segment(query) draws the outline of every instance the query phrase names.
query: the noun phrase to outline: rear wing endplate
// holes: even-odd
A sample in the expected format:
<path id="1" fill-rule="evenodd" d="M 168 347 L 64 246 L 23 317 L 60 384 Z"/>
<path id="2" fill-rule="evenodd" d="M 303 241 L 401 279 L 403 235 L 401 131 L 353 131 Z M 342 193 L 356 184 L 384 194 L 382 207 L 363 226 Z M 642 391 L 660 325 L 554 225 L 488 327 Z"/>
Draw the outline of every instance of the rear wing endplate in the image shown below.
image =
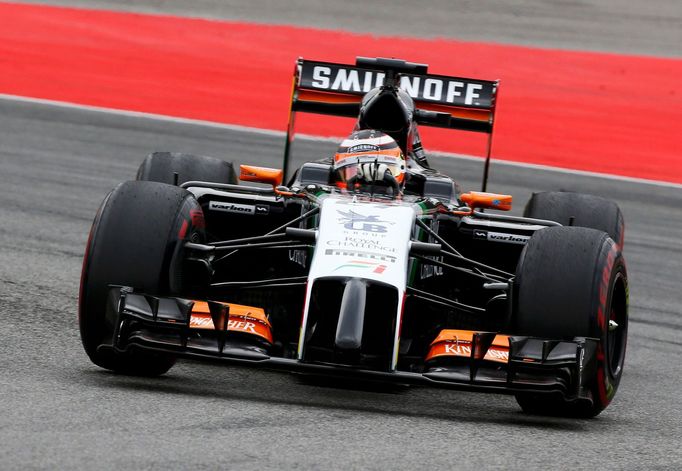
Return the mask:
<path id="1" fill-rule="evenodd" d="M 400 85 L 415 101 L 415 121 L 421 125 L 484 133 L 489 134 L 482 190 L 485 191 L 491 152 L 496 98 L 499 82 L 430 74 L 426 73 L 429 66 L 395 59 L 357 57 L 355 65 L 349 65 L 298 59 L 294 71 L 290 111 L 283 165 L 285 179 L 287 175 L 290 148 L 293 141 L 296 111 L 344 117 L 357 118 L 363 96 L 373 88 L 383 85 L 388 76 L 396 79 Z"/>

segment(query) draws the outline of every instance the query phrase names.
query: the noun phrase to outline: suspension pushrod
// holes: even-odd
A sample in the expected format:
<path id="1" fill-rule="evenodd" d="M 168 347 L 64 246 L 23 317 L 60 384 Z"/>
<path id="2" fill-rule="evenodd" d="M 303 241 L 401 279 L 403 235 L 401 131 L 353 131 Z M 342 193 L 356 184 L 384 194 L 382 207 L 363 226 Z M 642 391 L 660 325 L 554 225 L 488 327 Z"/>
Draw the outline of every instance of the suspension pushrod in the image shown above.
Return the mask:
<path id="1" fill-rule="evenodd" d="M 487 311 L 483 308 L 478 307 L 474 306 L 471 306 L 436 295 L 432 293 L 427 292 L 411 287 L 407 287 L 407 293 L 415 295 L 419 297 L 428 301 L 434 300 L 433 301 L 448 305 L 452 307 L 473 313 L 484 313 Z"/>
<path id="2" fill-rule="evenodd" d="M 505 271 L 465 257 L 458 255 L 445 251 L 441 251 L 441 255 L 445 255 L 464 262 L 474 265 L 477 269 L 481 269 L 490 271 L 496 273 L 496 277 L 507 277 L 504 279 L 508 279 L 514 276 L 514 275 Z M 480 270 L 476 270 L 480 272 L 478 273 L 484 274 Z"/>
<path id="3" fill-rule="evenodd" d="M 418 225 L 430 235 L 433 237 L 445 247 L 455 254 L 462 256 L 457 250 L 441 237 L 420 219 L 416 218 L 415 220 Z"/>
<path id="4" fill-rule="evenodd" d="M 473 270 L 468 268 L 455 266 L 444 262 L 423 256 L 419 255 L 413 255 L 414 258 L 420 260 L 424 262 L 428 265 L 433 265 L 438 266 L 460 272 L 483 280 L 489 282 L 509 281 L 508 279 L 495 275 L 488 274 Z"/>
<path id="5" fill-rule="evenodd" d="M 264 235 L 271 235 L 296 223 L 304 220 L 308 218 L 313 216 L 318 213 L 320 209 L 319 206 L 314 207 L 314 208 L 300 216 L 269 232 Z"/>
<path id="6" fill-rule="evenodd" d="M 512 274 L 471 259 L 465 257 L 452 246 L 429 227 L 424 222 L 417 218 L 416 223 L 423 229 L 437 240 L 451 252 L 443 251 L 440 253 L 453 257 L 470 264 L 477 268 L 479 274 L 483 274 L 478 268 L 482 268 L 486 270 L 495 272 L 501 275 L 501 276 L 512 277 Z"/>
<path id="7" fill-rule="evenodd" d="M 231 287 L 239 288 L 258 287 L 269 287 L 282 284 L 293 285 L 303 285 L 307 282 L 308 276 L 299 276 L 297 277 L 291 277 L 277 278 L 264 280 L 242 281 L 219 282 L 210 284 L 210 287 L 222 288 Z"/>
<path id="8" fill-rule="evenodd" d="M 313 216 L 319 212 L 319 206 L 316 207 L 281 226 L 263 235 L 266 236 L 272 235 L 290 226 L 306 219 Z M 220 262 L 240 250 L 233 247 L 229 247 L 235 249 L 218 259 L 213 262 L 215 263 Z"/>
<path id="9" fill-rule="evenodd" d="M 206 244 L 215 247 L 222 247 L 234 245 L 238 245 L 251 242 L 257 242 L 274 240 L 278 240 L 283 238 L 287 235 L 284 233 L 279 233 L 268 235 L 256 236 L 244 238 L 227 240 L 214 242 Z"/>
<path id="10" fill-rule="evenodd" d="M 291 240 L 292 244 L 286 244 L 286 241 L 271 241 L 273 242 L 250 243 L 236 245 L 222 246 L 214 247 L 215 252 L 225 251 L 229 250 L 250 249 L 258 248 L 279 247 L 287 247 L 290 245 L 300 245 L 300 241 L 292 241 Z"/>

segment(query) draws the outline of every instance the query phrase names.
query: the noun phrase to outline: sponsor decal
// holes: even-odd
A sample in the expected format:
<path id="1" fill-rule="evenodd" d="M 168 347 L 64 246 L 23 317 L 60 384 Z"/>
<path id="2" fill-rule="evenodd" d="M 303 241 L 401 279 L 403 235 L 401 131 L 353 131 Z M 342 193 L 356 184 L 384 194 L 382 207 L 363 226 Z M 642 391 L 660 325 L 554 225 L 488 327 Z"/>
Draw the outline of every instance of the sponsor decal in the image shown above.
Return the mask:
<path id="1" fill-rule="evenodd" d="M 483 359 L 496 360 L 507 362 L 509 361 L 509 351 L 501 349 L 497 349 L 493 347 L 491 347 L 486 354 L 485 358 Z"/>
<path id="2" fill-rule="evenodd" d="M 269 326 L 263 322 L 252 319 L 239 316 L 230 316 L 228 320 L 227 330 L 230 331 L 256 335 L 270 342 L 272 341 L 272 337 Z M 210 314 L 206 313 L 193 313 L 190 318 L 189 327 L 194 329 L 213 330 L 215 329 L 214 323 Z"/>
<path id="3" fill-rule="evenodd" d="M 234 330 L 251 333 L 258 334 L 255 329 L 256 325 L 255 323 L 246 321 L 241 321 L 229 319 L 228 324 L 228 330 Z"/>
<path id="4" fill-rule="evenodd" d="M 260 215 L 265 215 L 269 214 L 270 210 L 270 208 L 268 205 L 258 204 L 255 207 L 255 214 Z"/>
<path id="5" fill-rule="evenodd" d="M 378 274 L 382 273 L 387 269 L 387 265 L 376 262 L 372 262 L 363 260 L 352 260 L 335 268 L 333 271 L 335 271 L 346 268 L 374 269 L 371 272 Z"/>
<path id="6" fill-rule="evenodd" d="M 205 229 L 205 223 L 203 211 L 200 209 L 191 209 L 190 212 L 190 216 L 193 226 L 198 229 Z"/>
<path id="7" fill-rule="evenodd" d="M 473 233 L 473 237 L 476 239 L 488 240 L 487 239 L 487 231 L 482 230 L 474 229 Z"/>
<path id="8" fill-rule="evenodd" d="M 493 232 L 488 232 L 488 240 L 491 241 L 502 242 L 516 244 L 526 244 L 530 237 L 528 236 L 513 234 Z"/>
<path id="9" fill-rule="evenodd" d="M 289 260 L 303 267 L 307 266 L 306 265 L 307 259 L 307 252 L 304 250 L 291 250 L 291 248 L 288 252 Z"/>
<path id="10" fill-rule="evenodd" d="M 347 153 L 354 153 L 365 152 L 380 151 L 380 147 L 378 145 L 368 144 L 359 144 L 350 147 L 347 149 Z"/>
<path id="11" fill-rule="evenodd" d="M 189 225 L 189 222 L 186 220 L 184 220 L 178 232 L 178 239 L 183 240 L 185 239 Z"/>
<path id="12" fill-rule="evenodd" d="M 351 210 L 347 211 L 343 211 L 337 210 L 338 214 L 342 217 L 338 220 L 343 223 L 343 227 L 348 230 L 361 231 L 375 233 L 386 233 L 387 229 L 384 224 L 392 224 L 388 222 L 380 220 L 378 215 L 368 215 L 366 216 L 355 212 Z"/>
<path id="13" fill-rule="evenodd" d="M 487 108 L 491 106 L 495 86 L 493 82 L 433 75 L 422 75 L 400 74 L 400 87 L 415 100 L 435 102 L 453 106 L 463 105 Z M 361 94 L 367 93 L 372 89 L 383 85 L 385 73 L 376 71 L 332 64 L 313 63 L 307 62 L 303 67 L 300 86 L 304 88 Z"/>
<path id="14" fill-rule="evenodd" d="M 306 80 L 305 74 L 302 81 L 304 86 L 328 90 L 360 92 L 364 93 L 368 92 L 373 88 L 383 85 L 385 73 L 366 70 L 349 69 L 340 67 L 314 66 L 312 70 L 312 80 Z"/>
<path id="15" fill-rule="evenodd" d="M 505 233 L 486 231 L 474 229 L 473 236 L 476 239 L 488 240 L 489 241 L 506 243 L 515 244 L 526 244 L 530 238 L 530 236 L 521 235 L 515 234 Z"/>
<path id="16" fill-rule="evenodd" d="M 432 344 L 426 359 L 428 361 L 434 358 L 452 356 L 457 357 L 470 358 L 472 353 L 472 342 L 475 332 L 471 331 L 447 330 L 443 330 Z M 486 352 L 484 359 L 489 361 L 507 363 L 509 359 L 508 337 L 500 334 L 496 336 L 492 344 Z"/>
<path id="17" fill-rule="evenodd" d="M 469 357 L 471 356 L 471 343 L 463 343 L 457 342 L 455 343 L 446 343 L 444 346 L 443 355 L 447 355 Z M 508 350 L 496 348 L 492 345 L 485 354 L 484 360 L 508 362 L 509 355 Z"/>
<path id="18" fill-rule="evenodd" d="M 443 273 L 443 267 L 435 265 L 431 265 L 425 264 L 428 262 L 423 262 L 420 267 L 420 279 L 424 280 L 436 276 L 441 276 Z M 440 256 L 434 258 L 434 260 L 442 262 L 444 261 L 444 257 Z"/>
<path id="19" fill-rule="evenodd" d="M 381 261 L 392 263 L 396 263 L 396 257 L 391 255 L 386 255 L 378 253 L 359 251 L 354 250 L 338 249 L 325 249 L 325 255 L 338 256 L 349 256 L 353 257 L 364 258 Z"/>
<path id="20" fill-rule="evenodd" d="M 210 210 L 227 212 L 231 213 L 246 214 L 253 215 L 256 211 L 256 206 L 240 204 L 228 202 L 210 201 L 209 204 L 209 208 Z"/>
<path id="21" fill-rule="evenodd" d="M 331 247 L 355 249 L 367 249 L 384 252 L 395 253 L 397 248 L 384 245 L 383 240 L 384 239 L 360 238 L 352 236 L 347 236 L 342 240 L 329 240 L 325 243 Z"/>
<path id="22" fill-rule="evenodd" d="M 260 333 L 256 331 L 256 323 L 231 317 L 228 321 L 228 330 L 233 330 L 250 333 L 258 335 Z M 207 329 L 215 329 L 212 318 L 210 316 L 200 316 L 195 314 L 190 317 L 190 328 Z"/>
<path id="23" fill-rule="evenodd" d="M 205 329 L 214 329 L 214 324 L 212 318 L 209 316 L 201 316 L 194 314 L 190 317 L 190 322 L 189 326 L 192 328 Z"/>

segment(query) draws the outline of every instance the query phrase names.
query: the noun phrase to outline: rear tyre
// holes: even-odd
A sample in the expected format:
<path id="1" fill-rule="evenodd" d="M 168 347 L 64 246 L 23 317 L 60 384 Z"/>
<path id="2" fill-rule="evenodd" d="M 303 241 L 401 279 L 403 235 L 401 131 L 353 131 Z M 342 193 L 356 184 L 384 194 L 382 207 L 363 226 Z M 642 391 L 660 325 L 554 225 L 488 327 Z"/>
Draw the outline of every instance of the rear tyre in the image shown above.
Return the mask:
<path id="1" fill-rule="evenodd" d="M 558 222 L 565 226 L 569 225 L 596 229 L 607 233 L 622 249 L 624 236 L 624 220 L 621 210 L 615 202 L 604 198 L 592 195 L 572 192 L 540 192 L 532 195 L 524 210 L 524 217 L 550 220 Z"/>
<path id="2" fill-rule="evenodd" d="M 237 178 L 232 163 L 217 158 L 205 156 L 198 156 L 189 154 L 165 152 L 154 152 L 147 156 L 140 166 L 136 176 L 136 180 L 152 181 L 170 184 L 175 184 L 175 173 L 177 173 L 177 185 L 189 181 L 202 181 L 218 183 L 237 184 Z"/>
<path id="3" fill-rule="evenodd" d="M 626 268 L 620 247 L 605 233 L 593 229 L 574 227 L 552 227 L 540 230 L 531 237 L 520 258 L 516 273 L 512 332 L 516 335 L 569 340 L 575 337 L 591 337 L 599 339 L 596 369 L 585 385 L 591 400 L 566 401 L 560 396 L 518 394 L 515 399 L 526 413 L 578 417 L 594 417 L 607 407 L 616 393 L 622 374 L 627 338 L 628 316 L 628 285 Z"/>
<path id="4" fill-rule="evenodd" d="M 105 198 L 93 222 L 83 261 L 79 302 L 79 325 L 83 346 L 90 359 L 98 366 L 121 373 L 150 376 L 162 375 L 175 364 L 175 358 L 135 350 L 126 354 L 119 353 L 110 348 L 98 348 L 102 345 L 111 345 L 114 329 L 113 321 L 106 316 L 109 285 L 129 286 L 151 295 L 170 295 L 182 292 L 182 249 L 185 240 L 201 240 L 203 226 L 203 214 L 194 196 L 184 189 L 159 183 L 131 181 L 119 185 Z"/>

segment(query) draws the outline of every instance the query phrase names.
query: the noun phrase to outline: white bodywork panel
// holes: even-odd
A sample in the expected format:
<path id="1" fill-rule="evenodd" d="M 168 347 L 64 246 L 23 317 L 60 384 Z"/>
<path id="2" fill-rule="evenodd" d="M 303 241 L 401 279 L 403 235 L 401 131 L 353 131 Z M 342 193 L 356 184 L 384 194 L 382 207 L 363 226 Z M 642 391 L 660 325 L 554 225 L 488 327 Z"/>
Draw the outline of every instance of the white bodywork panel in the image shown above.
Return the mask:
<path id="1" fill-rule="evenodd" d="M 355 201 L 349 198 L 335 198 L 331 197 L 322 201 L 319 229 L 308 281 L 305 307 L 298 349 L 298 358 L 302 359 L 305 334 L 312 288 L 316 279 L 327 277 L 352 277 L 381 282 L 395 287 L 398 295 L 398 308 L 396 314 L 396 327 L 392 365 L 393 370 L 397 362 L 399 334 L 402 311 L 402 302 L 406 288 L 410 241 L 416 215 L 416 211 L 412 204 L 402 204 L 398 202 L 378 202 Z"/>

